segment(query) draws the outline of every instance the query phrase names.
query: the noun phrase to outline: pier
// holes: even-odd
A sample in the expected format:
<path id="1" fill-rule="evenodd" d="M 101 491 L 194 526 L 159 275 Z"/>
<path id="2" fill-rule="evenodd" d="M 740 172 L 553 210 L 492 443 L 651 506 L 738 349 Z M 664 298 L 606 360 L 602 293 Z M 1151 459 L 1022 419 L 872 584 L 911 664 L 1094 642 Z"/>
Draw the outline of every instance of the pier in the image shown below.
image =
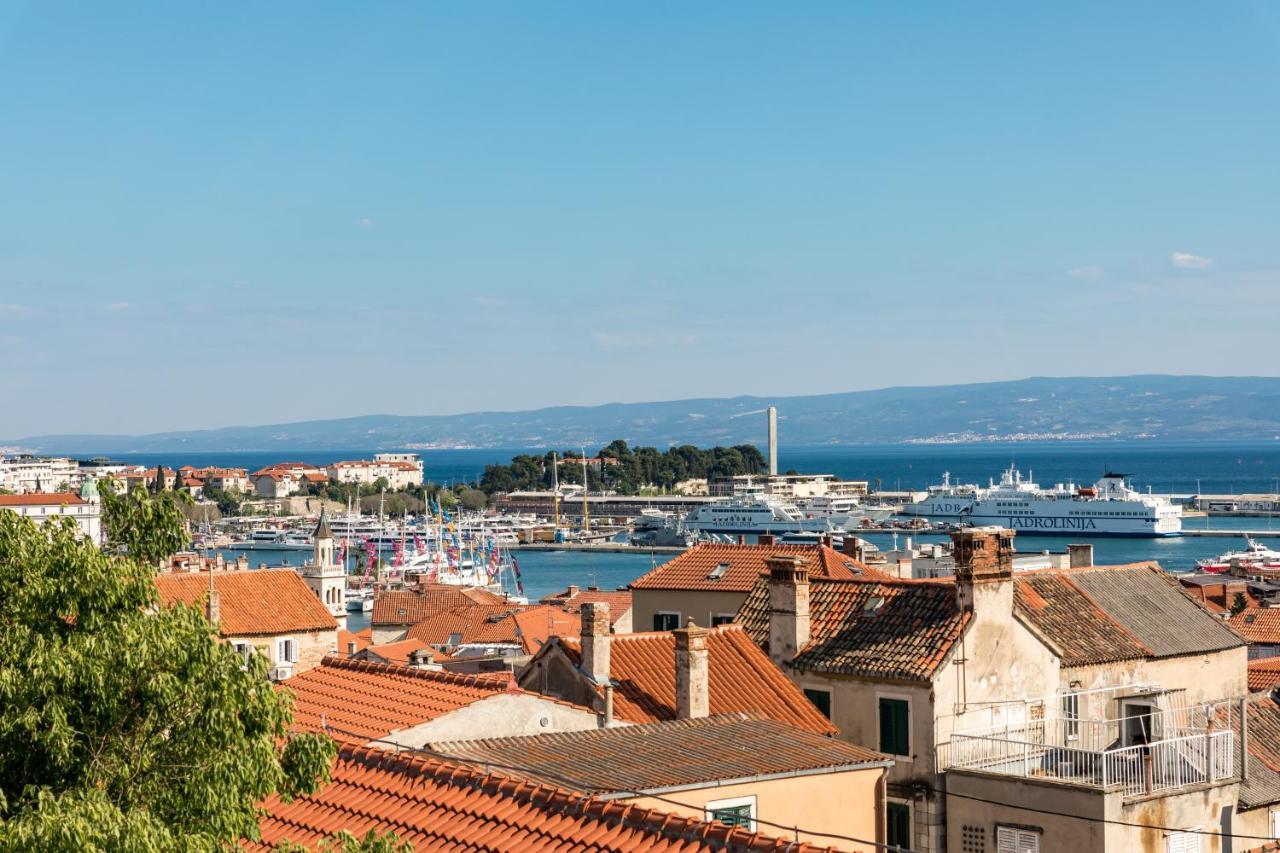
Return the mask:
<path id="1" fill-rule="evenodd" d="M 1280 537 L 1280 529 L 1264 530 L 1226 530 L 1204 529 L 1189 529 L 1183 528 L 1182 537 L 1203 537 L 1238 538 L 1247 536 L 1253 538 Z"/>

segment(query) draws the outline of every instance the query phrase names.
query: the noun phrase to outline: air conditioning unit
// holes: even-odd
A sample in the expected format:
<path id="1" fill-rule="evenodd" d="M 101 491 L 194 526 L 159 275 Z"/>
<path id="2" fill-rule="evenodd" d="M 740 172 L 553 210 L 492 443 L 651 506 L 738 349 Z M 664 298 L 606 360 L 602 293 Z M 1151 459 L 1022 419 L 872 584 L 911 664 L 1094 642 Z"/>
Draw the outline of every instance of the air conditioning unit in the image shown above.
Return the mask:
<path id="1" fill-rule="evenodd" d="M 282 665 L 270 669 L 267 676 L 273 681 L 281 681 L 286 680 L 292 676 L 292 665 Z"/>

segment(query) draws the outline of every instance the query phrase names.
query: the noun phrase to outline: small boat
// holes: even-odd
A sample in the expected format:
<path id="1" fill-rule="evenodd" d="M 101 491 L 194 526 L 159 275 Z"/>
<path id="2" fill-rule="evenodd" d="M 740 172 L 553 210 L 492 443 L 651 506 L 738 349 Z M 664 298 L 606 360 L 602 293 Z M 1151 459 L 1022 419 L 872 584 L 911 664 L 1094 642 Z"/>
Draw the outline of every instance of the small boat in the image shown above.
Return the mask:
<path id="1" fill-rule="evenodd" d="M 1212 573 L 1221 573 L 1229 571 L 1234 563 L 1245 569 L 1280 569 L 1280 551 L 1270 549 L 1261 543 L 1246 536 L 1246 546 L 1244 550 L 1230 551 L 1216 557 L 1199 560 L 1196 565 L 1199 570 Z"/>
<path id="2" fill-rule="evenodd" d="M 349 612 L 362 613 L 370 613 L 373 609 L 375 596 L 373 590 L 368 588 L 359 590 L 349 590 L 347 594 L 346 603 L 346 608 Z"/>

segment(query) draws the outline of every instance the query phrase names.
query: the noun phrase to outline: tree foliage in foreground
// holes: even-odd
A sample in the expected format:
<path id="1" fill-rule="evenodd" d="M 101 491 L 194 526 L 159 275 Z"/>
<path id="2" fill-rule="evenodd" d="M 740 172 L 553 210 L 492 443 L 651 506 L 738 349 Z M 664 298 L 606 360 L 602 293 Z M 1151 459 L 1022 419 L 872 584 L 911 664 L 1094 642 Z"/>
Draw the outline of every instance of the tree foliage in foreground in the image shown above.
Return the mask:
<path id="1" fill-rule="evenodd" d="M 126 555 L 148 566 L 154 566 L 187 546 L 191 541 L 186 524 L 186 517 L 179 503 L 192 501 L 187 493 L 163 492 L 153 494 L 142 488 L 134 488 L 118 495 L 108 480 L 101 485 L 102 519 L 108 549 L 120 555 Z"/>
<path id="2" fill-rule="evenodd" d="M 287 797 L 311 791 L 327 777 L 336 747 L 322 735 L 290 736 L 291 715 L 287 694 L 276 692 L 266 678 L 267 661 L 255 654 L 247 665 L 218 637 L 200 610 L 190 607 L 159 608 L 150 560 L 178 536 L 172 512 L 138 501 L 127 506 L 136 529 L 112 528 L 133 558 L 108 555 L 78 537 L 72 519 L 54 519 L 41 527 L 11 512 L 0 511 L 0 850 L 212 850 L 257 834 L 257 801 L 275 791 Z"/>

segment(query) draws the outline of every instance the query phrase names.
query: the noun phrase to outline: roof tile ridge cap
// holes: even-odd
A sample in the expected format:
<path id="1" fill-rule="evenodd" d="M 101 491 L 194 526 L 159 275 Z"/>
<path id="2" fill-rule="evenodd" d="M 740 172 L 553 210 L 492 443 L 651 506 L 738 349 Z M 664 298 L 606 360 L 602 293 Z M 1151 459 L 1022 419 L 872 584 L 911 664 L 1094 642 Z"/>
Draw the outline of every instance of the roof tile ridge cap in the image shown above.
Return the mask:
<path id="1" fill-rule="evenodd" d="M 1073 582 L 1067 575 L 1063 574 L 1060 579 L 1080 595 L 1101 615 L 1134 643 L 1136 647 L 1144 652 L 1147 656 L 1154 657 L 1154 652 L 1114 617 L 1083 589 Z"/>

